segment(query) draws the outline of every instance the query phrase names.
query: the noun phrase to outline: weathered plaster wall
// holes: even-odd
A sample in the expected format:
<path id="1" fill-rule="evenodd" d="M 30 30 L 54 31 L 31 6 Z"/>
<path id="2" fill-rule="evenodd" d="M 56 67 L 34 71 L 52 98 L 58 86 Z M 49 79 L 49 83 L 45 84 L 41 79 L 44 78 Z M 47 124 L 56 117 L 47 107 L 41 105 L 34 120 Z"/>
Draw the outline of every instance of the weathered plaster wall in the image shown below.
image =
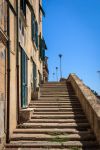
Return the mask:
<path id="1" fill-rule="evenodd" d="M 17 89 L 16 80 L 17 82 L 16 73 L 16 19 L 12 11 L 10 9 L 10 135 L 16 127 L 17 121 Z"/>

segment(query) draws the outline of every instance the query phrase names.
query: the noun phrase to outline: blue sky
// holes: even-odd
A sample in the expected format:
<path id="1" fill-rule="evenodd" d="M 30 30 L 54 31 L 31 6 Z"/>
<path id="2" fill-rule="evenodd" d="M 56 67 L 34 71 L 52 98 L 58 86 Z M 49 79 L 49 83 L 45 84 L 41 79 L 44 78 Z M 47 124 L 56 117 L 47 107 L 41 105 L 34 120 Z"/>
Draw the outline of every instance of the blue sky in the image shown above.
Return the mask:
<path id="1" fill-rule="evenodd" d="M 62 54 L 63 55 L 62 60 L 62 71 L 63 77 L 67 77 L 71 73 L 76 73 L 84 82 L 87 85 L 91 88 L 95 90 L 100 94 L 100 77 L 97 71 L 100 70 L 100 18 L 100 0 L 43 0 L 43 7 L 45 11 L 46 15 L 46 16 L 43 20 L 43 33 L 48 49 L 46 53 L 49 58 L 48 62 L 49 66 L 49 81 L 56 80 L 56 76 L 57 75 L 53 76 L 53 71 L 55 74 L 56 70 L 55 67 L 58 67 L 58 76 L 60 79 L 59 63 L 59 59 L 58 54 Z"/>

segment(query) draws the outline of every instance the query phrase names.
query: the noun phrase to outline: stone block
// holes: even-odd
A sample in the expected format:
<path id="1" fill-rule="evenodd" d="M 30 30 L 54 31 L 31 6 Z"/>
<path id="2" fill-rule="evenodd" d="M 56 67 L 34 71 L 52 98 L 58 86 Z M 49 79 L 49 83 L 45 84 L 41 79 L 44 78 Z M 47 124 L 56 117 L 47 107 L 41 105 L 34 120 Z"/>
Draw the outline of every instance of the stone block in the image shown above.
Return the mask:
<path id="1" fill-rule="evenodd" d="M 34 90 L 31 95 L 31 99 L 34 100 L 38 100 L 40 96 L 40 89 L 38 88 L 37 87 L 35 92 Z"/>
<path id="2" fill-rule="evenodd" d="M 33 114 L 33 109 L 31 108 L 27 108 L 20 110 L 19 116 L 20 120 L 20 123 L 23 123 L 29 121 L 31 118 L 32 112 Z"/>

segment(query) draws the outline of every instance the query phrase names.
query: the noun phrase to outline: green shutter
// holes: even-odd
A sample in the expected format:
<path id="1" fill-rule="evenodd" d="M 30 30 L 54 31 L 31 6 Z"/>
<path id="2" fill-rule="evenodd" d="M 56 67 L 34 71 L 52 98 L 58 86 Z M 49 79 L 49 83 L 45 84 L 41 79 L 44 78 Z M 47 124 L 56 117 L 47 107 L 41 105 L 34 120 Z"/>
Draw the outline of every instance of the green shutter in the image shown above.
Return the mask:
<path id="1" fill-rule="evenodd" d="M 35 21 L 35 16 L 33 12 L 31 15 L 31 24 L 32 30 L 31 28 L 32 32 L 32 39 L 35 43 L 37 48 L 38 48 L 38 24 L 36 20 Z"/>
<path id="2" fill-rule="evenodd" d="M 45 53 L 44 40 L 40 38 L 42 37 L 40 35 L 39 38 L 39 43 L 40 55 L 41 60 L 44 61 L 45 59 Z"/>
<path id="3" fill-rule="evenodd" d="M 38 49 L 38 24 L 36 20 L 35 25 L 35 43 Z"/>
<path id="4" fill-rule="evenodd" d="M 31 25 L 32 29 L 31 28 L 32 32 L 32 40 L 35 40 L 35 18 L 33 12 L 31 15 L 31 23 L 32 21 Z"/>
<path id="5" fill-rule="evenodd" d="M 22 10 L 24 15 L 26 16 L 26 0 L 20 0 L 20 7 Z"/>

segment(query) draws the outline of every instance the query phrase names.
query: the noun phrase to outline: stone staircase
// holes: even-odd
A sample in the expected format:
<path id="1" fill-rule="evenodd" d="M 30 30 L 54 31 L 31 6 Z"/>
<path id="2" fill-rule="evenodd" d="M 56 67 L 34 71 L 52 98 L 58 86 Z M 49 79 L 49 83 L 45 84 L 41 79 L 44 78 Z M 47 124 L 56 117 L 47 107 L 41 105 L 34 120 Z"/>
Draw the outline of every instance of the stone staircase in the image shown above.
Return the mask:
<path id="1" fill-rule="evenodd" d="M 11 137 L 11 139 L 10 144 L 7 144 L 5 149 L 9 150 L 14 149 L 12 150 L 17 150 L 19 147 L 19 150 L 26 150 L 30 149 L 39 150 L 61 150 L 59 149 L 68 150 L 100 150 L 95 136 L 82 109 L 80 104 L 70 83 L 68 82 L 49 82 L 51 83 L 46 83 L 42 85 L 40 90 L 41 94 L 40 99 L 38 100 L 31 101 L 30 105 L 29 106 L 30 108 L 34 108 L 34 111 L 29 122 L 24 123 L 18 126 Z"/>

